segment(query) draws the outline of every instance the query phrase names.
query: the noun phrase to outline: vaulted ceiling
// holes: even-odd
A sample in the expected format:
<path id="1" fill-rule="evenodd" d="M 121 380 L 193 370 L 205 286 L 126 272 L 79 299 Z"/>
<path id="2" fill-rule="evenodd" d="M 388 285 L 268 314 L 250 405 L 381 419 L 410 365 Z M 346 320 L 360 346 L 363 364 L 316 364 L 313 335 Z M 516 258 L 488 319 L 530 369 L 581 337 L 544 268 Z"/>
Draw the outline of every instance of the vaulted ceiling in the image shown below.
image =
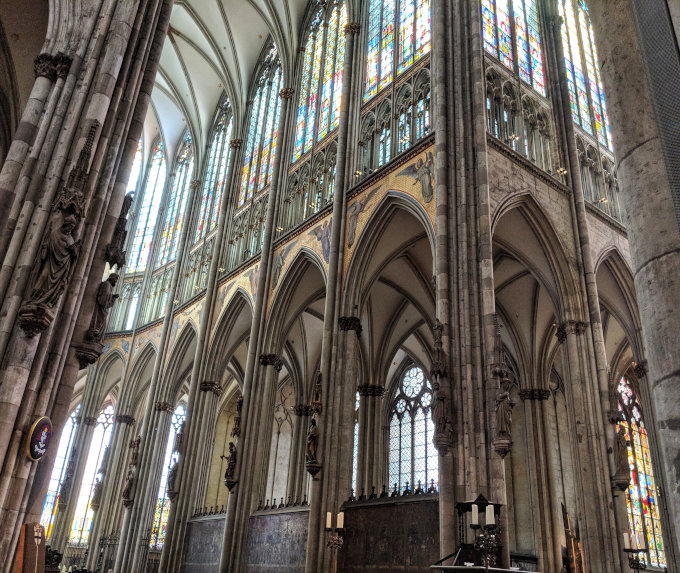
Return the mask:
<path id="1" fill-rule="evenodd" d="M 217 105 L 225 93 L 229 97 L 237 119 L 241 117 L 247 101 L 251 80 L 260 55 L 269 37 L 273 38 L 280 54 L 285 76 L 291 73 L 303 18 L 309 0 L 176 0 L 171 17 L 169 33 L 164 45 L 151 104 L 145 125 L 144 139 L 147 146 L 161 132 L 170 158 L 176 150 L 178 142 L 188 125 L 200 154 L 205 149 Z"/>

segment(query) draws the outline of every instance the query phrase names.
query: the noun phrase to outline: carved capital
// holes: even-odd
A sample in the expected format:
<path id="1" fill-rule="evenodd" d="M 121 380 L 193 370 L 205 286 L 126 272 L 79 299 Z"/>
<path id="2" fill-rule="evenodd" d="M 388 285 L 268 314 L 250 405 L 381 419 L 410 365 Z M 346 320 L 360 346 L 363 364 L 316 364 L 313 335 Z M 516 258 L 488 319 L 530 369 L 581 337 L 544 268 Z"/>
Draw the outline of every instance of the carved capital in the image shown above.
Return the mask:
<path id="1" fill-rule="evenodd" d="M 357 390 L 361 396 L 365 396 L 382 397 L 386 391 L 384 386 L 382 386 L 371 384 L 367 384 L 358 386 Z"/>
<path id="2" fill-rule="evenodd" d="M 359 317 L 350 316 L 338 317 L 338 325 L 341 331 L 348 331 L 352 330 L 356 332 L 357 339 L 361 336 L 362 331 L 362 327 L 361 322 Z"/>
<path id="3" fill-rule="evenodd" d="M 200 187 L 201 183 L 202 183 L 200 179 L 193 179 L 190 184 L 190 188 L 192 189 L 196 189 Z"/>
<path id="4" fill-rule="evenodd" d="M 296 91 L 292 88 L 288 87 L 289 88 L 282 88 L 280 91 L 279 96 L 283 99 L 291 99 Z"/>
<path id="5" fill-rule="evenodd" d="M 259 358 L 260 364 L 263 366 L 273 365 L 277 372 L 280 372 L 283 366 L 283 362 L 279 356 L 275 354 L 261 354 Z"/>
<path id="6" fill-rule="evenodd" d="M 135 419 L 133 416 L 129 415 L 121 414 L 122 415 L 117 415 L 115 419 L 118 423 L 124 424 L 131 425 L 135 423 Z"/>
<path id="7" fill-rule="evenodd" d="M 641 378 L 645 376 L 648 372 L 648 364 L 647 360 L 642 360 L 636 363 L 635 364 L 633 369 L 636 377 Z"/>
<path id="8" fill-rule="evenodd" d="M 243 140 L 241 139 L 232 139 L 230 142 L 230 148 L 235 149 L 239 148 L 242 146 Z"/>
<path id="9" fill-rule="evenodd" d="M 345 36 L 346 35 L 355 35 L 359 33 L 361 29 L 361 27 L 360 23 L 356 22 L 350 22 L 345 25 L 343 31 Z"/>
<path id="10" fill-rule="evenodd" d="M 313 413 L 310 404 L 304 404 L 300 403 L 293 406 L 292 411 L 295 415 L 300 416 L 309 416 Z"/>
<path id="11" fill-rule="evenodd" d="M 560 343 L 565 342 L 568 335 L 582 335 L 587 330 L 588 322 L 569 320 L 557 326 L 555 334 L 556 337 Z"/>
<path id="12" fill-rule="evenodd" d="M 536 400 L 540 401 L 549 399 L 551 395 L 550 390 L 538 388 L 527 388 L 519 391 L 519 397 L 522 401 L 529 400 Z"/>
<path id="13" fill-rule="evenodd" d="M 172 414 L 175 411 L 171 403 L 159 401 L 155 403 L 155 410 L 157 411 L 164 412 Z"/>
<path id="14" fill-rule="evenodd" d="M 564 21 L 563 17 L 557 14 L 553 14 L 555 15 L 551 15 L 547 16 L 547 20 L 549 25 L 553 27 L 559 31 L 559 30 L 563 24 Z"/>
<path id="15" fill-rule="evenodd" d="M 44 53 L 37 56 L 34 61 L 34 74 L 35 78 L 44 77 L 53 82 L 57 79 L 57 71 L 53 57 L 48 54 Z"/>
<path id="16" fill-rule="evenodd" d="M 73 347 L 75 351 L 75 356 L 79 363 L 80 370 L 91 364 L 94 364 L 100 357 L 104 347 L 101 343 L 89 341 L 91 342 L 85 342 L 78 344 L 74 344 Z"/>
<path id="17" fill-rule="evenodd" d="M 200 390 L 206 392 L 212 392 L 215 396 L 220 396 L 222 392 L 221 386 L 215 382 L 206 381 L 201 383 Z"/>
<path id="18" fill-rule="evenodd" d="M 88 416 L 83 418 L 83 424 L 86 426 L 95 426 L 97 423 L 97 418 L 95 417 Z"/>
<path id="19" fill-rule="evenodd" d="M 53 58 L 57 76 L 60 79 L 66 79 L 70 70 L 70 67 L 73 59 L 60 52 Z"/>

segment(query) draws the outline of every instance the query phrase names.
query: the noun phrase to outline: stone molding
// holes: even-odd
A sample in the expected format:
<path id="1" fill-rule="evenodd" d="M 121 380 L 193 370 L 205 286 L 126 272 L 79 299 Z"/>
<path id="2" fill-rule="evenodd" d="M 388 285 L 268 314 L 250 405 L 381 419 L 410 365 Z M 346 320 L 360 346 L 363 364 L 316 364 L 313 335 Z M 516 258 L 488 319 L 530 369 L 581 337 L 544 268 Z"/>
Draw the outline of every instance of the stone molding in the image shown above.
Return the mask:
<path id="1" fill-rule="evenodd" d="M 230 142 L 230 148 L 235 149 L 239 148 L 242 146 L 243 140 L 241 139 L 232 139 Z"/>
<path id="2" fill-rule="evenodd" d="M 172 414 L 174 411 L 173 405 L 168 402 L 163 402 L 159 401 L 155 403 L 155 410 L 157 411 L 164 412 Z"/>
<path id="3" fill-rule="evenodd" d="M 122 414 L 116 416 L 115 421 L 118 423 L 131 425 L 135 423 L 135 418 L 130 415 Z"/>
<path id="4" fill-rule="evenodd" d="M 260 363 L 262 366 L 266 366 L 270 365 L 274 366 L 276 372 L 280 372 L 283 366 L 283 362 L 277 354 L 269 354 L 261 354 L 259 358 Z"/>
<path id="5" fill-rule="evenodd" d="M 560 343 L 565 342 L 568 335 L 580 335 L 585 333 L 588 323 L 583 321 L 568 320 L 557 326 L 555 334 L 556 337 Z"/>
<path id="6" fill-rule="evenodd" d="M 56 70 L 57 77 L 60 79 L 65 79 L 68 75 L 73 59 L 60 52 L 53 59 Z"/>
<path id="7" fill-rule="evenodd" d="M 357 389 L 360 395 L 360 396 L 364 396 L 381 397 L 384 395 L 386 390 L 384 386 L 370 384 L 360 385 Z"/>
<path id="8" fill-rule="evenodd" d="M 356 35 L 360 32 L 361 28 L 361 24 L 357 22 L 350 22 L 345 25 L 343 31 L 345 36 L 346 35 Z"/>
<path id="9" fill-rule="evenodd" d="M 289 87 L 287 88 L 282 88 L 279 93 L 279 96 L 283 99 L 291 99 L 293 96 L 295 92 L 294 88 Z"/>
<path id="10" fill-rule="evenodd" d="M 361 336 L 362 331 L 362 327 L 361 322 L 359 317 L 351 316 L 344 316 L 338 318 L 338 325 L 341 331 L 348 331 L 352 330 L 356 332 L 357 339 Z"/>
<path id="11" fill-rule="evenodd" d="M 88 416 L 83 418 L 83 424 L 86 426 L 95 426 L 97 423 L 97 417 Z"/>
<path id="12" fill-rule="evenodd" d="M 57 71 L 54 59 L 51 55 L 44 53 L 37 55 L 34 61 L 34 76 L 37 80 L 38 77 L 44 77 L 53 82 L 57 79 Z"/>
<path id="13" fill-rule="evenodd" d="M 528 388 L 526 389 L 521 389 L 519 392 L 519 397 L 522 401 L 529 400 L 534 400 L 543 401 L 549 399 L 551 395 L 551 391 L 546 389 L 536 388 Z"/>
<path id="14" fill-rule="evenodd" d="M 308 404 L 297 404 L 293 406 L 292 411 L 295 415 L 300 416 L 311 416 L 313 413 L 311 406 Z"/>
<path id="15" fill-rule="evenodd" d="M 203 381 L 200 386 L 200 390 L 206 392 L 212 392 L 216 396 L 220 396 L 222 393 L 222 389 L 220 385 L 215 382 L 207 381 Z"/>
<path id="16" fill-rule="evenodd" d="M 648 371 L 648 363 L 646 359 L 644 359 L 634 364 L 633 370 L 637 378 L 641 378 L 647 375 Z"/>

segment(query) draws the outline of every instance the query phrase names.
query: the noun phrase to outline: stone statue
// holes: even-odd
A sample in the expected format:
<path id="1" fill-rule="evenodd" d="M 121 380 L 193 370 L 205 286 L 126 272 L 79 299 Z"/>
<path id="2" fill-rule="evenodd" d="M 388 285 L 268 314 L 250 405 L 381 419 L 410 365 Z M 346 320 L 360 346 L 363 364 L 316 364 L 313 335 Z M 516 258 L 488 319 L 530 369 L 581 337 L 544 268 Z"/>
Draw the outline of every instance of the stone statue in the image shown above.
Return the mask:
<path id="1" fill-rule="evenodd" d="M 311 464 L 317 463 L 317 455 L 316 457 L 319 437 L 319 430 L 316 423 L 316 419 L 312 417 L 310 427 L 306 439 L 306 463 Z"/>
<path id="2" fill-rule="evenodd" d="M 34 270 L 33 288 L 29 300 L 31 304 L 51 309 L 56 305 L 68 282 L 81 245 L 79 241 L 75 241 L 72 234 L 77 225 L 77 218 L 72 214 L 67 214 L 60 225 L 51 224 L 46 238 L 41 245 L 38 262 Z"/>
<path id="3" fill-rule="evenodd" d="M 616 475 L 629 477 L 628 447 L 628 442 L 626 438 L 626 432 L 622 424 L 620 424 L 617 431 L 616 438 L 615 451 Z"/>
<path id="4" fill-rule="evenodd" d="M 125 196 L 119 217 L 116 223 L 111 242 L 106 248 L 105 259 L 111 266 L 116 266 L 120 269 L 125 265 L 126 253 L 123 249 L 126 240 L 127 234 L 126 226 L 127 222 L 127 216 L 133 201 L 133 194 L 131 193 Z"/>
<path id="5" fill-rule="evenodd" d="M 225 472 L 224 477 L 225 485 L 231 480 L 232 480 L 235 474 L 236 463 L 237 459 L 237 455 L 235 446 L 234 442 L 229 442 L 229 454 L 227 457 L 227 463 Z"/>
<path id="6" fill-rule="evenodd" d="M 104 335 L 107 317 L 112 306 L 119 297 L 119 295 L 113 293 L 113 289 L 116 285 L 119 277 L 117 273 L 111 273 L 105 282 L 101 283 L 97 292 L 96 303 L 89 328 L 86 334 L 86 339 L 91 342 L 95 342 L 100 343 Z"/>
<path id="7" fill-rule="evenodd" d="M 512 420 L 512 409 L 515 403 L 511 401 L 509 386 L 509 382 L 504 381 L 502 384 L 501 390 L 496 398 L 496 404 L 495 408 L 497 420 L 497 436 L 500 438 L 511 438 Z"/>
<path id="8" fill-rule="evenodd" d="M 173 447 L 173 451 L 177 452 L 182 453 L 183 449 L 184 433 L 184 427 L 185 423 L 183 421 L 180 428 L 175 437 Z"/>
<path id="9" fill-rule="evenodd" d="M 103 484 L 100 478 L 95 484 L 92 496 L 90 503 L 90 506 L 93 511 L 97 511 L 100 507 L 103 488 Z"/>
<path id="10" fill-rule="evenodd" d="M 128 507 L 132 504 L 134 497 L 134 472 L 132 468 L 130 468 L 127 473 L 123 490 L 121 495 L 124 507 Z"/>
<path id="11" fill-rule="evenodd" d="M 130 441 L 129 446 L 131 450 L 132 448 L 132 453 L 130 463 L 131 466 L 138 466 L 139 447 L 141 442 L 141 436 L 139 436 L 135 439 Z"/>
<path id="12" fill-rule="evenodd" d="M 168 474 L 167 483 L 167 493 L 168 497 L 172 502 L 177 497 L 178 491 L 176 485 L 178 470 L 179 462 L 175 462 L 171 468 Z"/>

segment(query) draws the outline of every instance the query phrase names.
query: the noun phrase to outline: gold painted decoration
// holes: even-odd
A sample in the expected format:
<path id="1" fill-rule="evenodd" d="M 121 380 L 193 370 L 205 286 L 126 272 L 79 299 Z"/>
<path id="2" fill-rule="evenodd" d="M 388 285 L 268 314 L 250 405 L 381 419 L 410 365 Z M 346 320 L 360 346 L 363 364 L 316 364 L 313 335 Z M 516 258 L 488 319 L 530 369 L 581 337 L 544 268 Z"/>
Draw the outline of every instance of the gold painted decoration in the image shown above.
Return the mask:
<path id="1" fill-rule="evenodd" d="M 52 434 L 52 424 L 50 418 L 43 416 L 35 421 L 32 425 L 27 436 L 26 443 L 26 454 L 31 461 L 38 461 L 44 457 L 48 449 Z"/>

